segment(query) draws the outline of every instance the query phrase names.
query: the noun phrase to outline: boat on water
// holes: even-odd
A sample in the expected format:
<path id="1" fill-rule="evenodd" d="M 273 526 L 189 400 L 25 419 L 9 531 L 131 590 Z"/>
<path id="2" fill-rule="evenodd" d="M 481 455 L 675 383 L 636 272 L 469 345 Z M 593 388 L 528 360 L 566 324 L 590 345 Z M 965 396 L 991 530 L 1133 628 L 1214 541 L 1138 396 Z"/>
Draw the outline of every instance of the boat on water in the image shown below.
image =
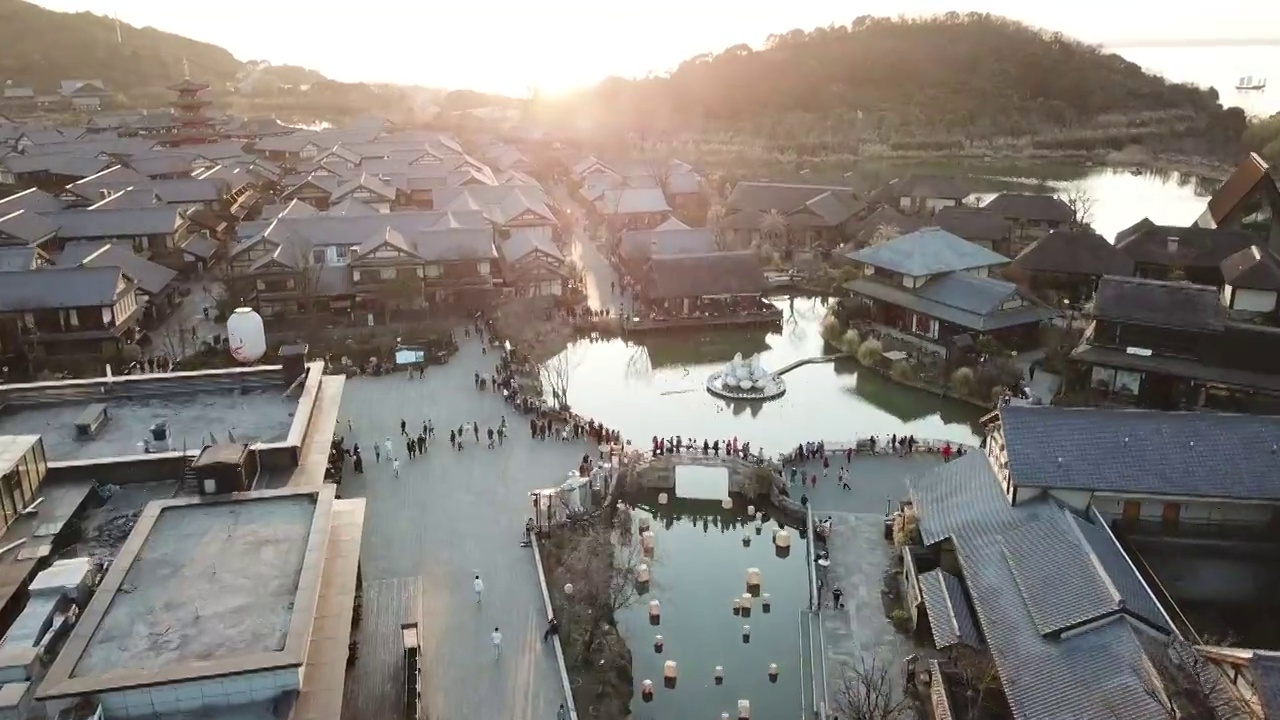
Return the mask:
<path id="1" fill-rule="evenodd" d="M 1266 88 L 1267 78 L 1259 78 L 1250 75 L 1241 77 L 1236 86 L 1236 90 L 1262 90 Z"/>

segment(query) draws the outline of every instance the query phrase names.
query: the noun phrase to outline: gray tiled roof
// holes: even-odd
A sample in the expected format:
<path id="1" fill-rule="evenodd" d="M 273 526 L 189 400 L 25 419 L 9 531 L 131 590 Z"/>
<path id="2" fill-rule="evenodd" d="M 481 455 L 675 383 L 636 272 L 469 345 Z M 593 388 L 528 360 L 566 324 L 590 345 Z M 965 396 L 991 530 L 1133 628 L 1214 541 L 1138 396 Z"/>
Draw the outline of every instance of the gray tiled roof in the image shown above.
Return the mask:
<path id="1" fill-rule="evenodd" d="M 715 232 L 708 228 L 686 228 L 682 229 L 623 231 L 619 247 L 620 254 L 630 261 L 643 261 L 655 254 L 659 256 L 708 253 L 716 251 Z"/>
<path id="2" fill-rule="evenodd" d="M 511 229 L 509 238 L 499 244 L 502 258 L 508 262 L 513 262 L 535 251 L 539 251 L 552 258 L 563 260 L 563 254 L 553 241 L 543 232 L 544 228 L 532 227 L 516 227 Z"/>
<path id="3" fill-rule="evenodd" d="M 970 330 L 987 331 L 1042 322 L 1056 315 L 1056 310 L 1031 302 L 1023 306 L 1006 310 L 995 310 L 986 315 L 932 299 L 919 291 L 914 293 L 893 285 L 865 278 L 861 278 L 844 284 L 844 288 L 854 293 L 912 310 Z M 972 307 L 981 307 L 979 299 L 964 299 L 938 292 L 933 294 L 946 297 L 948 301 Z M 934 277 L 925 287 L 942 279 Z M 958 289 L 957 285 L 949 285 L 949 289 Z"/>
<path id="4" fill-rule="evenodd" d="M 0 216 L 6 215 L 19 210 L 26 210 L 34 212 L 47 212 L 66 208 L 66 203 L 53 195 L 34 188 L 11 195 L 0 200 Z"/>
<path id="5" fill-rule="evenodd" d="M 55 265 L 61 268 L 76 267 L 116 267 L 121 269 L 136 282 L 145 293 L 153 295 L 161 292 L 177 277 L 177 272 L 134 254 L 130 248 L 108 242 L 94 241 L 69 242 L 62 254 L 55 258 Z"/>
<path id="6" fill-rule="evenodd" d="M 960 643 L 974 647 L 982 647 L 980 634 L 966 598 L 963 585 L 959 579 L 940 568 L 920 575 L 919 581 L 936 649 L 942 650 Z"/>
<path id="7" fill-rule="evenodd" d="M 954 272 L 932 278 L 915 291 L 917 296 L 980 315 L 987 315 L 998 311 L 1003 303 L 1018 294 L 1017 286 L 1012 283 L 994 278 L 977 276 L 967 272 Z"/>
<path id="8" fill-rule="evenodd" d="M 1042 635 L 1054 635 L 1119 611 L 1123 601 L 1108 579 L 1098 573 L 1073 524 L 1060 512 L 1038 522 L 1027 525 L 1002 537 L 1002 544 L 1010 570 L 1038 632 Z"/>
<path id="9" fill-rule="evenodd" d="M 1270 249 L 1255 244 L 1230 256 L 1221 263 L 1220 268 L 1225 282 L 1237 288 L 1243 288 L 1272 291 L 1280 290 L 1280 259 Z"/>
<path id="10" fill-rule="evenodd" d="M 1007 264 L 1009 259 L 990 250 L 936 227 L 928 227 L 847 255 L 850 259 L 873 266 L 877 269 L 916 277 Z"/>
<path id="11" fill-rule="evenodd" d="M 10 272 L 30 270 L 34 268 L 39 250 L 34 246 L 29 246 L 15 245 L 17 246 L 0 247 L 0 272 Z"/>
<path id="12" fill-rule="evenodd" d="M 1000 410 L 1010 472 L 1015 483 L 1023 486 L 1111 492 L 1122 492 L 1248 500 L 1280 500 L 1280 417 L 1161 411 L 1009 406 Z"/>
<path id="13" fill-rule="evenodd" d="M 1000 193 L 987 202 L 983 207 L 996 213 L 1001 216 L 1020 220 L 1047 221 L 1063 223 L 1070 222 L 1074 217 L 1074 213 L 1069 205 L 1058 197 L 1049 195 L 1016 193 Z"/>
<path id="14" fill-rule="evenodd" d="M 0 212 L 0 237 L 14 238 L 25 243 L 36 243 L 56 233 L 58 229 L 58 224 L 34 212 L 23 210 L 19 210 L 6 215 Z"/>
<path id="15" fill-rule="evenodd" d="M 1093 309 L 1094 318 L 1185 330 L 1214 331 L 1222 330 L 1223 317 L 1216 288 L 1183 282 L 1161 281 L 1138 278 L 1109 276 L 1099 279 Z"/>
<path id="16" fill-rule="evenodd" d="M 117 296 L 116 291 L 123 271 L 117 267 L 98 267 L 94 268 L 74 268 L 63 270 L 44 269 L 7 273 L 0 285 L 0 312 L 10 312 L 87 307 L 103 307 L 113 305 Z"/>
<path id="17" fill-rule="evenodd" d="M 1011 549 L 1028 576 L 1036 578 L 1036 606 L 1044 612 L 1053 588 L 1058 601 L 1076 607 L 1081 602 L 1072 595 L 1079 589 L 1073 579 L 1095 567 L 1086 554 L 1073 558 L 1071 567 L 1040 567 L 1034 560 L 1050 561 L 1051 554 L 1040 547 L 1052 533 L 1040 523 L 1057 522 L 1058 537 L 1072 541 L 1067 511 L 1045 495 L 1012 507 L 985 455 L 975 451 L 910 481 L 910 492 L 924 542 L 929 545 L 950 537 L 955 545 L 974 612 L 998 670 L 1013 717 L 1023 720 L 1162 720 L 1166 716 L 1148 694 L 1152 673 L 1133 623 L 1123 614 L 1064 637 L 1045 636 L 1037 627 L 1008 557 Z M 1063 579 L 1053 587 L 1045 588 L 1046 579 L 1055 569 Z M 1086 589 L 1085 600 L 1097 599 L 1095 586 Z"/>
<path id="18" fill-rule="evenodd" d="M 177 206 L 164 205 L 155 207 L 87 210 L 67 210 L 43 214 L 46 218 L 57 224 L 59 237 L 66 239 L 116 237 L 150 235 L 171 235 L 184 221 Z"/>
<path id="19" fill-rule="evenodd" d="M 1167 631 L 1171 629 L 1172 623 L 1157 602 L 1146 584 L 1095 511 L 1091 511 L 1092 522 L 1071 513 L 1070 518 L 1075 524 L 1097 563 L 1099 571 L 1109 579 L 1124 602 L 1127 611 L 1134 614 L 1156 627 Z"/>

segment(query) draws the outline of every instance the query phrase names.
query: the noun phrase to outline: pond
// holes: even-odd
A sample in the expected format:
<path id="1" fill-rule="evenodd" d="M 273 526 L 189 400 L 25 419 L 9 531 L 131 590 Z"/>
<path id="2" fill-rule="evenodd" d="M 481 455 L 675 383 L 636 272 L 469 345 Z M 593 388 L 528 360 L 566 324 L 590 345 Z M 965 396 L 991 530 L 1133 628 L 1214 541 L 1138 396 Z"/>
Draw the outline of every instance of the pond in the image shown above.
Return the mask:
<path id="1" fill-rule="evenodd" d="M 638 525 L 641 517 L 651 519 L 656 548 L 649 562 L 652 578 L 646 592 L 620 616 L 620 626 L 632 650 L 635 685 L 632 713 L 635 720 L 663 720 L 673 718 L 718 718 L 726 712 L 736 719 L 738 699 L 749 700 L 752 718 L 797 717 L 802 701 L 800 613 L 808 604 L 806 557 L 803 542 L 793 530 L 790 554 L 780 558 L 770 539 L 778 525 L 766 517 L 758 536 L 740 497 L 734 510 L 723 510 L 719 501 L 673 499 L 669 505 L 643 504 L 633 509 L 633 522 Z M 747 569 L 760 569 L 761 586 L 747 618 L 733 612 L 733 601 L 747 591 Z M 664 662 L 676 661 L 678 677 L 674 690 L 663 687 Z M 648 601 L 657 598 L 661 605 L 660 625 L 650 624 Z M 644 679 L 654 682 L 653 700 L 643 701 L 641 687 Z M 778 665 L 778 681 L 770 682 L 769 665 Z M 715 684 L 715 667 L 723 667 L 723 684 Z M 664 640 L 662 652 L 655 651 L 655 636 L 661 634 Z M 770 612 L 762 610 L 764 593 L 770 596 Z M 743 642 L 743 625 L 750 625 L 750 641 Z M 744 532 L 749 533 L 750 545 L 744 545 Z"/>
<path id="2" fill-rule="evenodd" d="M 652 435 L 727 439 L 735 437 L 773 455 L 808 440 L 847 441 L 872 434 L 905 434 L 977 444 L 974 423 L 982 413 L 981 408 L 895 383 L 850 361 L 804 365 L 785 375 L 787 394 L 777 400 L 759 403 L 730 402 L 714 398 L 705 391 L 705 378 L 741 352 L 745 358 L 758 351 L 765 369 L 776 370 L 796 360 L 825 354 L 820 328 L 829 300 L 796 296 L 772 301 L 785 313 L 781 330 L 680 333 L 629 341 L 620 339 L 578 341 L 564 351 L 570 370 L 568 401 L 576 412 L 618 429 L 635 444 L 647 446 Z"/>

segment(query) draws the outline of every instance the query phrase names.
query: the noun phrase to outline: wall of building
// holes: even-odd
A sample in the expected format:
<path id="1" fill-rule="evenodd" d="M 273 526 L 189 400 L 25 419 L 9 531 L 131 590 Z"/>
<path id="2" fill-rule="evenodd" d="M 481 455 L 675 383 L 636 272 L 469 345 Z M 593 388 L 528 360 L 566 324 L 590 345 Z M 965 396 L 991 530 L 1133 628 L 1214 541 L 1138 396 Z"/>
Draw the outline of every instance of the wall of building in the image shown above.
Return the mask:
<path id="1" fill-rule="evenodd" d="M 253 673 L 100 694 L 96 697 L 109 718 L 145 718 L 149 720 L 158 714 L 228 707 L 271 700 L 288 691 L 300 689 L 299 668 L 284 669 Z"/>
<path id="2" fill-rule="evenodd" d="M 1200 500 L 1172 497 L 1147 497 L 1127 495 L 1097 494 L 1093 496 L 1093 504 L 1100 514 L 1110 522 L 1122 518 L 1125 502 L 1141 502 L 1139 520 L 1159 522 L 1163 519 L 1166 505 L 1175 504 L 1179 506 L 1179 523 L 1209 525 L 1265 526 L 1272 522 L 1278 506 L 1262 503 L 1233 502 L 1226 500 Z"/>
<path id="3" fill-rule="evenodd" d="M 1229 285 L 1224 287 L 1223 293 L 1231 300 L 1231 308 L 1239 311 L 1264 313 L 1273 311 L 1276 307 L 1277 297 L 1276 292 L 1241 288 L 1236 288 Z"/>

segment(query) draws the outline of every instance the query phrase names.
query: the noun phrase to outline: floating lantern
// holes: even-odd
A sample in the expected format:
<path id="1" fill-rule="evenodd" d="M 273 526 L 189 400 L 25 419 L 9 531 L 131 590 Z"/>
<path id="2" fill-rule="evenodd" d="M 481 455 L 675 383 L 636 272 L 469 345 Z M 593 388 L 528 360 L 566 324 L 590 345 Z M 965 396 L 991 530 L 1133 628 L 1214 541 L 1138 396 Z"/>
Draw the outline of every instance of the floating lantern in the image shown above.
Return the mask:
<path id="1" fill-rule="evenodd" d="M 746 584 L 748 588 L 761 586 L 761 572 L 758 568 L 752 567 L 747 570 L 746 577 Z"/>
<path id="2" fill-rule="evenodd" d="M 713 675 L 715 683 L 718 685 L 722 684 L 724 680 L 724 670 L 722 666 L 716 665 L 714 671 L 714 675 Z"/>
<path id="3" fill-rule="evenodd" d="M 752 596 L 748 593 L 743 593 L 740 599 L 741 606 L 745 609 L 750 609 L 752 605 Z"/>
<path id="4" fill-rule="evenodd" d="M 751 536 L 749 531 L 744 530 L 743 539 L 742 541 L 744 546 L 749 546 L 751 541 Z"/>
<path id="5" fill-rule="evenodd" d="M 639 520 L 638 526 L 640 531 L 643 532 L 648 531 L 651 525 L 650 517 L 645 516 L 641 516 Z"/>
<path id="6" fill-rule="evenodd" d="M 732 608 L 733 612 L 735 616 L 740 614 L 742 608 L 740 599 L 735 597 Z"/>
<path id="7" fill-rule="evenodd" d="M 662 635 L 656 635 L 655 637 L 654 646 L 655 652 L 661 652 L 663 648 L 664 644 L 664 639 Z"/>
<path id="8" fill-rule="evenodd" d="M 763 512 L 757 512 L 755 516 L 756 518 L 757 523 L 761 523 L 762 525 L 764 517 Z"/>
<path id="9" fill-rule="evenodd" d="M 234 310 L 227 322 L 228 345 L 233 359 L 243 364 L 252 364 L 264 356 L 266 349 L 264 324 L 261 316 L 251 308 L 242 307 Z"/>
<path id="10" fill-rule="evenodd" d="M 768 668 L 768 676 L 771 682 L 776 683 L 778 679 L 779 673 L 779 669 L 777 664 L 773 664 L 771 663 Z"/>
<path id="11" fill-rule="evenodd" d="M 762 609 L 764 613 L 769 613 L 771 609 L 771 598 L 770 594 L 766 593 L 762 597 Z"/>
<path id="12" fill-rule="evenodd" d="M 656 624 L 660 621 L 661 611 L 661 607 L 660 602 L 656 599 L 649 601 L 648 608 L 648 612 L 651 623 Z"/>
<path id="13" fill-rule="evenodd" d="M 655 536 L 652 530 L 646 530 L 641 535 L 641 546 L 647 549 L 653 549 L 655 542 Z"/>
<path id="14" fill-rule="evenodd" d="M 729 713 L 725 712 L 723 712 L 720 716 L 721 720 L 731 720 L 731 717 Z"/>
<path id="15" fill-rule="evenodd" d="M 747 516 L 753 516 L 757 513 L 754 505 L 749 505 L 747 508 Z"/>
<path id="16" fill-rule="evenodd" d="M 727 497 L 722 500 L 722 508 L 726 510 L 731 510 L 733 507 L 733 502 L 732 498 Z"/>
<path id="17" fill-rule="evenodd" d="M 780 548 L 786 548 L 790 547 L 791 541 L 790 532 L 785 529 L 779 529 L 774 535 L 774 544 Z"/>
<path id="18" fill-rule="evenodd" d="M 744 643 L 749 643 L 750 639 L 751 631 L 751 625 L 744 625 L 742 629 L 742 637 Z"/>
<path id="19" fill-rule="evenodd" d="M 738 720 L 749 720 L 750 716 L 750 705 L 749 700 L 741 699 L 738 702 Z"/>
<path id="20" fill-rule="evenodd" d="M 661 505 L 666 505 L 668 502 L 668 494 L 664 492 L 658 494 L 658 503 Z"/>
<path id="21" fill-rule="evenodd" d="M 646 702 L 652 701 L 654 692 L 654 683 L 650 680 L 647 679 L 642 681 L 641 685 L 642 695 L 642 699 Z"/>
<path id="22" fill-rule="evenodd" d="M 668 689 L 675 689 L 677 681 L 677 662 L 669 660 L 664 663 L 664 686 Z"/>
<path id="23" fill-rule="evenodd" d="M 636 581 L 640 584 L 645 584 L 650 582 L 650 570 L 647 564 L 642 563 L 638 565 L 636 572 Z"/>
<path id="24" fill-rule="evenodd" d="M 570 583 L 566 583 L 563 588 L 564 595 L 572 596 L 574 592 L 574 586 Z"/>
<path id="25" fill-rule="evenodd" d="M 761 522 L 757 521 L 755 525 L 755 535 L 761 535 L 762 533 L 763 526 Z"/>

